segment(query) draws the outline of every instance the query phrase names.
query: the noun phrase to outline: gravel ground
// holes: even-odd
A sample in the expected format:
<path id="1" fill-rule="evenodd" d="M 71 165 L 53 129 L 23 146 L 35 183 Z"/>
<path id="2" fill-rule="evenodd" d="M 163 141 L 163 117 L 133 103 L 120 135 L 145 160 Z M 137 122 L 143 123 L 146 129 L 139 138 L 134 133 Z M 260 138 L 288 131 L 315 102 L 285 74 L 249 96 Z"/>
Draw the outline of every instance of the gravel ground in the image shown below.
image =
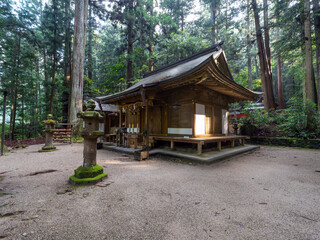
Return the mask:
<path id="1" fill-rule="evenodd" d="M 160 239 L 168 240 L 185 239 L 195 240 L 214 239 L 320 239 L 320 164 L 319 151 L 315 151 L 268 147 L 264 147 L 254 152 L 236 157 L 211 165 L 201 165 L 164 161 L 159 158 L 141 162 L 133 161 L 132 156 L 103 150 L 98 151 L 98 162 L 110 176 L 96 185 L 75 188 L 68 185 L 68 178 L 82 162 L 82 143 L 72 145 L 57 145 L 58 151 L 47 153 L 37 153 L 42 145 L 35 145 L 0 158 L 0 238 L 9 239 Z"/>

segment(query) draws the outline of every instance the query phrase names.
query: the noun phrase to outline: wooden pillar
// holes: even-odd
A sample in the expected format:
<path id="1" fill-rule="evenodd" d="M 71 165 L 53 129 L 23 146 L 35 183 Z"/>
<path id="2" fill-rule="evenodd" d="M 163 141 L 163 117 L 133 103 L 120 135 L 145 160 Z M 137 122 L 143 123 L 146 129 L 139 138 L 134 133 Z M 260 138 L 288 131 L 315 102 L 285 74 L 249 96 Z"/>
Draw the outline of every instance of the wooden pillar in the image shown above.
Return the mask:
<path id="1" fill-rule="evenodd" d="M 127 108 L 123 108 L 125 109 L 125 116 L 124 125 L 127 129 Z"/>
<path id="2" fill-rule="evenodd" d="M 212 134 L 214 135 L 215 131 L 215 127 L 214 129 L 215 125 L 214 126 L 215 122 L 215 117 L 214 112 L 214 108 L 212 105 L 212 120 L 211 122 L 212 126 Z"/>
<path id="3" fill-rule="evenodd" d="M 194 100 L 192 101 L 193 107 L 192 121 L 193 119 L 192 123 L 193 121 L 192 133 L 192 137 L 195 137 L 196 133 L 196 104 Z"/>
<path id="4" fill-rule="evenodd" d="M 217 144 L 219 152 L 220 150 L 221 152 L 221 141 L 218 141 Z"/>
<path id="5" fill-rule="evenodd" d="M 121 128 L 122 116 L 122 108 L 123 107 L 119 106 L 119 128 Z"/>
<path id="6" fill-rule="evenodd" d="M 198 155 L 201 155 L 202 153 L 202 146 L 204 143 L 205 142 L 201 141 L 197 144 L 197 149 Z"/>
<path id="7" fill-rule="evenodd" d="M 235 146 L 235 140 L 231 140 L 231 145 L 233 149 Z"/>
<path id="8" fill-rule="evenodd" d="M 171 150 L 174 150 L 175 149 L 174 142 L 172 139 L 170 142 L 170 146 Z"/>
<path id="9" fill-rule="evenodd" d="M 108 116 L 108 133 L 111 134 L 111 121 L 113 120 L 111 120 L 114 116 L 115 115 L 111 116 Z"/>
<path id="10" fill-rule="evenodd" d="M 118 129 L 119 133 L 119 147 L 121 145 L 122 139 L 121 138 L 122 134 L 120 132 L 121 125 L 122 119 L 122 108 L 120 105 L 119 110 L 119 131 Z"/>
<path id="11" fill-rule="evenodd" d="M 148 101 L 146 101 L 147 103 L 145 107 L 145 115 L 144 126 L 144 130 L 145 130 L 147 134 L 146 135 L 146 142 L 145 140 L 146 147 L 149 147 L 149 137 L 148 124 L 149 126 L 148 121 L 148 108 L 149 106 Z"/>
<path id="12" fill-rule="evenodd" d="M 140 118 L 140 106 L 137 110 L 137 128 L 139 129 L 138 133 L 141 133 Z"/>
<path id="13" fill-rule="evenodd" d="M 104 116 L 104 120 L 103 118 L 104 122 L 104 134 L 108 133 L 107 132 L 107 120 L 108 116 L 107 112 Z"/>
<path id="14" fill-rule="evenodd" d="M 165 135 L 169 134 L 168 133 L 168 116 L 167 114 L 168 110 L 168 106 L 169 105 L 165 104 L 162 109 L 162 114 L 161 118 L 162 120 L 161 133 Z"/>

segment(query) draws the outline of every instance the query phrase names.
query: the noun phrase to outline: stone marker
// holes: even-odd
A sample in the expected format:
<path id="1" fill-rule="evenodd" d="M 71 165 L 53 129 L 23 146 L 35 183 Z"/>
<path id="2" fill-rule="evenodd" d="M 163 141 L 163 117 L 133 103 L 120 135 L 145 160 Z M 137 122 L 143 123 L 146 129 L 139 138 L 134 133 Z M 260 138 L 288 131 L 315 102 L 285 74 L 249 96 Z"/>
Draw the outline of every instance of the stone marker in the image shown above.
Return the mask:
<path id="1" fill-rule="evenodd" d="M 57 147 L 53 146 L 53 134 L 56 130 L 55 131 L 54 127 L 57 123 L 57 121 L 53 120 L 53 116 L 52 114 L 48 114 L 47 116 L 47 120 L 44 120 L 43 122 L 45 125 L 45 131 L 44 129 L 45 135 L 45 146 L 43 146 L 41 150 L 38 151 L 41 152 L 47 152 L 56 150 L 56 148 Z"/>
<path id="2" fill-rule="evenodd" d="M 100 181 L 105 177 L 107 177 L 107 173 L 104 172 L 102 167 L 96 164 L 97 142 L 97 138 L 102 135 L 103 135 L 103 131 L 99 131 L 99 123 L 103 116 L 99 113 L 94 110 L 95 106 L 95 102 L 92 100 L 88 100 L 87 105 L 87 110 L 84 112 L 77 113 L 77 117 L 83 119 L 83 130 L 81 134 L 84 139 L 83 161 L 83 165 L 78 167 L 75 171 L 74 175 L 70 176 L 71 183 L 76 184 L 83 184 L 94 183 Z"/>

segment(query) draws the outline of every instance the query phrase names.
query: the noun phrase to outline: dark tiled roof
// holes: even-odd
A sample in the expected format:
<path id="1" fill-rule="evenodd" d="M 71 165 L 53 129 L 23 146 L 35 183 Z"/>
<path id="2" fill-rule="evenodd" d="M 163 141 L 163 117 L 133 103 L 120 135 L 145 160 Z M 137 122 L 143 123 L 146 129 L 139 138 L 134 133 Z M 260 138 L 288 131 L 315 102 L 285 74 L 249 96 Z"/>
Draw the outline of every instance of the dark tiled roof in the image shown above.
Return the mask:
<path id="1" fill-rule="evenodd" d="M 111 95 L 96 98 L 102 100 L 110 99 L 133 92 L 138 91 L 142 87 L 146 87 L 155 85 L 175 78 L 183 75 L 191 71 L 196 68 L 211 57 L 216 58 L 224 51 L 219 47 L 223 44 L 217 44 L 202 51 L 168 65 L 164 67 L 148 73 L 144 75 L 144 77 L 138 82 L 132 86 L 122 92 Z"/>

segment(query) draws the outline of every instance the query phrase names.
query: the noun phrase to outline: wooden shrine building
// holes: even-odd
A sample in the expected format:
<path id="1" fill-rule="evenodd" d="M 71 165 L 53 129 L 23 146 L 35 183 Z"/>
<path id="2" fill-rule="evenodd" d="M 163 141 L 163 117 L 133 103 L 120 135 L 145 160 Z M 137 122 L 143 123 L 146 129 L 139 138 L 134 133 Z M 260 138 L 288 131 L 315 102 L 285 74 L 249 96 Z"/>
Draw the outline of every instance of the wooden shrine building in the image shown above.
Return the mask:
<path id="1" fill-rule="evenodd" d="M 230 103 L 248 100 L 255 100 L 258 96 L 250 90 L 243 87 L 234 81 L 227 64 L 225 55 L 220 45 L 215 45 L 202 51 L 167 66 L 151 72 L 144 75 L 143 79 L 134 85 L 122 92 L 107 96 L 97 98 L 104 104 L 114 104 L 118 106 L 120 110 L 119 114 L 125 114 L 125 118 L 120 117 L 119 126 L 125 128 L 128 142 L 127 145 L 135 147 L 139 146 L 149 146 L 155 141 L 170 141 L 172 149 L 174 146 L 174 142 L 186 142 L 198 144 L 198 151 L 201 155 L 202 146 L 206 143 L 213 142 L 218 142 L 218 148 L 221 149 L 221 141 L 232 141 L 233 146 L 236 139 L 244 141 L 245 136 L 228 136 L 228 108 Z"/>

